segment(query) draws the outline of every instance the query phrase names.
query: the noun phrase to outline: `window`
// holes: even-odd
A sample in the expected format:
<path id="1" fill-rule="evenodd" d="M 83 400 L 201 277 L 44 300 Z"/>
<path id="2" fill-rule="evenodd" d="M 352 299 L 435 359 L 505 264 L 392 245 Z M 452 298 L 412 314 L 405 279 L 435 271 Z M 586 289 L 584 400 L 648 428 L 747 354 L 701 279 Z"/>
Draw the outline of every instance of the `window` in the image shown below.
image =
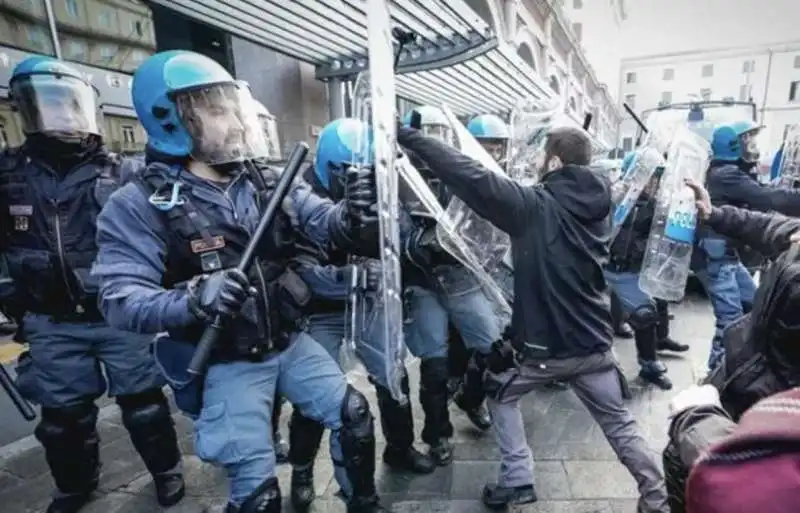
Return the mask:
<path id="1" fill-rule="evenodd" d="M 141 20 L 130 20 L 129 25 L 131 34 L 135 34 L 136 36 L 140 37 L 144 35 L 144 26 Z"/>
<path id="2" fill-rule="evenodd" d="M 637 83 L 636 82 L 636 73 L 634 72 L 628 72 L 626 75 L 626 83 L 631 84 Z"/>
<path id="3" fill-rule="evenodd" d="M 26 29 L 28 38 L 28 42 L 31 47 L 36 50 L 44 53 L 49 51 L 50 43 L 49 37 L 43 28 L 38 26 L 28 26 Z"/>
<path id="4" fill-rule="evenodd" d="M 137 49 L 131 53 L 131 59 L 134 63 L 139 64 L 143 62 L 148 58 L 149 54 L 143 50 Z"/>
<path id="5" fill-rule="evenodd" d="M 136 141 L 135 130 L 133 126 L 129 125 L 122 125 L 121 127 L 123 136 L 123 140 L 124 144 L 129 145 L 135 145 Z"/>
<path id="6" fill-rule="evenodd" d="M 583 5 L 583 4 L 582 0 L 573 0 L 573 8 L 577 10 L 582 9 Z"/>
<path id="7" fill-rule="evenodd" d="M 799 69 L 800 69 L 800 55 L 794 57 L 794 68 Z"/>
<path id="8" fill-rule="evenodd" d="M 103 10 L 98 16 L 98 21 L 101 27 L 106 28 L 111 28 L 112 24 L 112 12 L 108 10 Z"/>
<path id="9" fill-rule="evenodd" d="M 667 68 L 663 70 L 663 77 L 662 77 L 664 81 L 669 81 L 674 80 L 675 70 L 672 68 Z"/>
<path id="10" fill-rule="evenodd" d="M 752 86 L 748 84 L 744 84 L 740 86 L 739 95 L 739 101 L 748 101 L 752 95 Z"/>
<path id="11" fill-rule="evenodd" d="M 791 124 L 788 124 L 784 126 L 782 141 L 785 141 L 789 132 L 792 128 L 795 125 Z"/>
<path id="12" fill-rule="evenodd" d="M 79 11 L 78 6 L 76 0 L 64 0 L 65 9 L 69 15 L 73 18 L 79 18 Z"/>
<path id="13" fill-rule="evenodd" d="M 577 111 L 577 105 L 576 101 L 574 97 L 570 97 L 569 102 L 569 106 L 572 111 Z"/>
<path id="14" fill-rule="evenodd" d="M 755 69 L 755 61 L 753 60 L 748 60 L 743 62 L 743 73 L 746 74 L 753 73 Z"/>
<path id="15" fill-rule="evenodd" d="M 660 103 L 663 105 L 668 105 L 672 103 L 672 92 L 668 91 L 666 91 L 661 93 L 661 98 Z"/>
<path id="16" fill-rule="evenodd" d="M 107 44 L 100 47 L 100 55 L 102 63 L 106 64 L 110 64 L 115 58 L 119 48 L 115 45 Z"/>
<path id="17" fill-rule="evenodd" d="M 87 61 L 88 48 L 87 44 L 80 41 L 70 41 L 66 48 L 66 59 L 71 60 L 83 62 Z"/>
<path id="18" fill-rule="evenodd" d="M 714 68 L 713 64 L 705 64 L 707 65 L 703 65 L 701 72 L 701 76 L 704 77 L 712 77 L 714 73 Z"/>
<path id="19" fill-rule="evenodd" d="M 629 95 L 625 95 L 624 101 L 633 109 L 635 106 L 636 95 L 634 94 L 627 94 Z"/>
<path id="20" fill-rule="evenodd" d="M 0 150 L 6 149 L 9 145 L 9 137 L 6 128 L 6 120 L 0 116 Z"/>
<path id="21" fill-rule="evenodd" d="M 582 24 L 580 23 L 573 23 L 573 30 L 575 34 L 577 40 L 579 43 L 582 39 Z"/>
<path id="22" fill-rule="evenodd" d="M 625 137 L 622 142 L 622 146 L 623 152 L 627 153 L 633 149 L 633 138 L 629 137 Z"/>
<path id="23" fill-rule="evenodd" d="M 789 102 L 800 102 L 800 81 L 794 81 L 790 83 Z"/>
<path id="24" fill-rule="evenodd" d="M 700 90 L 700 92 L 701 98 L 705 101 L 709 101 L 711 98 L 712 93 L 711 89 L 707 88 L 704 88 Z"/>

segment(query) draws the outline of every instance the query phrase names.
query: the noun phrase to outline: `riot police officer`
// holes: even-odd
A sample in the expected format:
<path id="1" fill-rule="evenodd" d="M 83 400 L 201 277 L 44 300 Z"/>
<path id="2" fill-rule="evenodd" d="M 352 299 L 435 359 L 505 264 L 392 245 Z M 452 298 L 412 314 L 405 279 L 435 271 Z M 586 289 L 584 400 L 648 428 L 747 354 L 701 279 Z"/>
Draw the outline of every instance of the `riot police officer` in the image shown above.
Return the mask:
<path id="1" fill-rule="evenodd" d="M 500 117 L 493 114 L 484 114 L 475 117 L 468 122 L 467 129 L 483 147 L 501 166 L 505 166 L 508 154 L 508 147 L 510 135 L 507 124 Z"/>
<path id="2" fill-rule="evenodd" d="M 712 135 L 712 159 L 707 178 L 707 188 L 714 206 L 730 205 L 760 211 L 776 211 L 793 217 L 800 216 L 800 190 L 761 185 L 751 172 L 759 159 L 757 137 L 762 127 L 749 120 L 717 126 Z M 726 238 L 717 234 L 711 229 L 702 228 L 699 233 L 692 264 L 696 274 L 711 300 L 716 320 L 716 328 L 708 361 L 708 369 L 713 369 L 721 359 L 723 351 L 721 343 L 724 329 L 751 308 L 756 287 L 751 276 L 742 263 L 736 247 Z"/>
<path id="3" fill-rule="evenodd" d="M 109 324 L 141 333 L 168 332 L 156 347 L 156 355 L 169 377 L 180 409 L 195 417 L 195 449 L 200 458 L 225 468 L 230 482 L 229 513 L 274 513 L 281 510 L 281 496 L 275 472 L 275 455 L 271 438 L 271 417 L 276 388 L 302 413 L 332 429 L 331 452 L 335 461 L 343 461 L 348 479 L 342 486 L 349 513 L 383 512 L 374 485 L 374 423 L 365 397 L 347 383 L 337 364 L 298 324 L 309 290 L 294 270 L 296 235 L 301 232 L 320 247 L 347 247 L 356 239 L 375 198 L 374 183 L 357 176 L 348 192 L 364 200 L 361 204 L 349 200 L 336 205 L 313 194 L 305 183 L 295 181 L 260 245 L 253 268 L 247 276 L 235 267 L 260 217 L 260 211 L 274 190 L 279 172 L 251 160 L 267 153 L 262 131 L 251 130 L 253 113 L 231 75 L 215 61 L 194 52 L 172 51 L 154 54 L 135 71 L 132 92 L 134 107 L 148 135 L 148 167 L 110 199 L 98 220 L 98 256 L 94 271 L 101 281 L 100 303 Z M 203 377 L 193 377 L 185 369 L 208 320 L 220 315 L 228 319 Z"/>
<path id="4" fill-rule="evenodd" d="M 151 337 L 126 333 L 106 324 L 97 306 L 97 283 L 89 274 L 97 249 L 95 243 L 96 217 L 111 195 L 139 165 L 109 153 L 103 145 L 96 91 L 75 68 L 49 57 L 36 56 L 23 60 L 14 68 L 9 86 L 12 101 L 19 114 L 26 137 L 23 146 L 0 154 L 0 195 L 2 231 L 0 238 L 14 288 L 10 301 L 23 324 L 22 335 L 30 348 L 18 361 L 19 388 L 27 399 L 42 406 L 42 418 L 34 433 L 42 445 L 58 491 L 47 513 L 75 513 L 86 503 L 98 484 L 100 463 L 96 399 L 108 391 L 122 409 L 122 419 L 134 445 L 154 479 L 158 502 L 166 507 L 176 503 L 185 495 L 180 469 L 180 455 L 168 403 L 161 389 L 164 382 L 149 353 Z"/>
<path id="5" fill-rule="evenodd" d="M 448 326 L 450 322 L 459 331 L 467 349 L 475 352 L 475 359 L 480 360 L 489 352 L 491 344 L 500 337 L 500 327 L 491 304 L 473 275 L 438 246 L 435 233 L 436 225 L 423 212 L 421 216 L 410 202 L 405 204 L 414 228 L 405 241 L 405 250 L 404 283 L 408 318 L 406 342 L 412 354 L 421 359 L 420 399 L 425 415 L 425 425 L 421 438 L 431 447 L 430 454 L 439 465 L 448 464 L 453 456 L 449 439 L 453 435 L 447 406 L 448 394 Z M 454 401 L 468 416 L 473 424 L 480 429 L 489 429 L 491 423 L 485 408 L 481 380 L 477 375 L 482 373 L 479 365 L 469 365 L 461 392 L 454 395 Z M 414 109 L 420 116 L 421 131 L 453 146 L 454 135 L 448 119 L 440 109 L 428 106 Z M 430 189 L 437 195 L 440 202 L 446 206 L 451 196 L 440 183 L 428 175 Z M 414 110 L 405 115 L 404 124 L 409 127 Z"/>
<path id="6" fill-rule="evenodd" d="M 387 375 L 387 358 L 390 362 L 393 354 L 387 354 L 382 325 L 383 310 L 374 296 L 381 273 L 380 262 L 375 260 L 349 261 L 347 252 L 333 249 L 324 253 L 309 245 L 298 272 L 310 286 L 313 296 L 307 307 L 307 331 L 334 359 L 338 359 L 343 341 L 351 338 L 356 354 L 366 369 L 375 387 L 383 432 L 386 442 L 382 460 L 391 468 L 419 474 L 429 474 L 436 468 L 431 459 L 414 448 L 414 428 L 410 404 L 401 404 L 393 398 L 389 388 L 391 376 Z M 316 193 L 336 201 L 344 198 L 346 171 L 358 149 L 354 144 L 368 135 L 369 127 L 358 119 L 344 118 L 335 120 L 324 127 L 319 136 L 314 164 L 306 169 L 305 178 Z M 306 510 L 315 496 L 313 485 L 313 466 L 325 427 L 294 410 L 290 426 L 290 461 L 293 467 L 291 499 L 296 510 Z M 346 314 L 359 307 L 348 303 L 353 294 L 365 294 L 364 306 L 374 305 L 370 310 L 355 312 L 356 326 L 349 325 L 352 317 Z M 366 290 L 351 290 L 353 273 L 367 272 Z M 402 381 L 403 393 L 409 393 L 408 376 L 404 368 L 399 370 L 404 376 Z M 342 462 L 334 462 L 338 472 Z"/>
<path id="7" fill-rule="evenodd" d="M 638 281 L 655 209 L 655 195 L 658 185 L 660 168 L 643 191 L 632 210 L 621 227 L 617 236 L 610 248 L 610 259 L 605 271 L 606 279 L 619 300 L 624 316 L 634 331 L 634 336 L 640 368 L 639 377 L 665 390 L 672 389 L 672 383 L 667 376 L 667 367 L 658 359 L 657 350 L 687 351 L 689 346 L 676 343 L 670 339 L 668 333 L 669 319 L 666 304 L 651 297 L 639 288 Z M 627 172 L 633 162 L 635 155 L 632 151 L 623 160 L 623 173 Z"/>

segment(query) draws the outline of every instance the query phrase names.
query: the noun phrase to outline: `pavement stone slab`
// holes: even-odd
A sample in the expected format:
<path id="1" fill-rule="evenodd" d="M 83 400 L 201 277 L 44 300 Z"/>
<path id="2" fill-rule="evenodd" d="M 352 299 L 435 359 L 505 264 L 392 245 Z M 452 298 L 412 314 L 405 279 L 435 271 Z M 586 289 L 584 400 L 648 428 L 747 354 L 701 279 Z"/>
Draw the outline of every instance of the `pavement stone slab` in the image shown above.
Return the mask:
<path id="1" fill-rule="evenodd" d="M 619 462 L 598 427 L 574 393 L 541 387 L 521 401 L 528 439 L 536 461 L 535 474 L 539 503 L 509 509 L 519 513 L 632 513 L 636 511 L 636 487 L 633 479 Z M 454 463 L 427 476 L 409 476 L 393 472 L 380 461 L 384 443 L 377 421 L 377 485 L 386 505 L 395 513 L 475 513 L 487 511 L 479 500 L 484 483 L 495 480 L 499 463 L 499 453 L 491 433 L 483 433 L 472 427 L 465 415 L 454 407 L 450 409 L 454 428 Z M 638 380 L 633 340 L 616 340 L 615 351 L 630 381 L 633 397 L 628 403 L 653 451 L 660 451 L 666 441 L 668 403 L 677 391 L 695 382 L 702 374 L 713 330 L 713 317 L 706 301 L 691 297 L 671 308 L 677 319 L 672 324 L 672 337 L 691 344 L 691 350 L 685 355 L 663 356 L 676 387 L 667 392 L 645 385 Z M 155 501 L 151 480 L 122 426 L 118 409 L 111 402 L 103 401 L 110 406 L 102 410 L 99 425 L 103 470 L 100 487 L 93 500 L 81 513 L 150 513 L 162 511 Z M 42 513 L 48 503 L 53 484 L 48 474 L 41 448 L 28 440 L 21 450 L 0 452 L 0 512 L 5 513 Z M 175 418 L 187 484 L 187 496 L 181 503 L 166 511 L 170 513 L 222 513 L 226 502 L 227 487 L 225 471 L 201 462 L 194 454 L 191 421 L 177 413 Z M 346 513 L 344 505 L 336 496 L 338 490 L 328 452 L 329 442 L 326 434 L 315 467 L 315 486 L 318 497 L 310 513 Z M 421 432 L 423 416 L 418 403 L 418 364 L 410 361 L 411 393 L 416 431 Z M 377 408 L 373 389 L 363 376 L 352 375 L 353 384 L 367 395 L 375 413 Z M 288 494 L 291 472 L 288 465 L 280 465 L 276 471 L 285 498 Z M 282 414 L 282 432 L 287 434 L 291 407 L 287 404 Z M 283 511 L 293 511 L 287 500 Z M 417 447 L 423 451 L 425 446 L 418 441 Z"/>

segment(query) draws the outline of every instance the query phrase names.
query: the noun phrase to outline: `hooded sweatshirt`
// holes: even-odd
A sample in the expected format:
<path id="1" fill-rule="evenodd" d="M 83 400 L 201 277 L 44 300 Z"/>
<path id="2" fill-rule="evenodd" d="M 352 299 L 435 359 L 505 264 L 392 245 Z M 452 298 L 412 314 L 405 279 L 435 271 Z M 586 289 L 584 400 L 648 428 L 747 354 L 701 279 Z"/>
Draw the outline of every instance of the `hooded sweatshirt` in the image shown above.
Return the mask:
<path id="1" fill-rule="evenodd" d="M 508 234 L 511 238 L 514 275 L 514 298 L 512 309 L 511 340 L 518 350 L 533 346 L 543 347 L 547 358 L 567 358 L 608 351 L 612 338 L 609 294 L 603 271 L 609 256 L 611 199 L 610 184 L 607 178 L 584 167 L 566 166 L 547 174 L 538 185 L 527 186 L 494 172 L 449 146 L 412 129 L 400 128 L 397 141 L 425 161 L 431 172 L 478 214 Z"/>

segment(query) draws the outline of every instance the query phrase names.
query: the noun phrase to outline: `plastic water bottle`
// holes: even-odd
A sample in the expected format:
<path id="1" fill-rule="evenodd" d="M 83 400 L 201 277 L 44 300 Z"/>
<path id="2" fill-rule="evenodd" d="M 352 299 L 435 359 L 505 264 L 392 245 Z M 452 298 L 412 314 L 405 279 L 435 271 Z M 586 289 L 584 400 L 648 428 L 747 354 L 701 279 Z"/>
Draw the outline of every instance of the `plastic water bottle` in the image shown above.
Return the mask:
<path id="1" fill-rule="evenodd" d="M 640 289 L 651 296 L 669 301 L 678 301 L 684 296 L 686 284 L 689 274 L 697 220 L 697 215 L 693 191 L 683 183 L 685 178 L 692 178 L 699 183 L 704 183 L 710 156 L 710 145 L 706 140 L 684 127 L 680 127 L 676 131 L 669 148 L 665 170 L 659 187 L 654 217 L 639 280 Z"/>
<path id="2" fill-rule="evenodd" d="M 654 148 L 641 148 L 635 152 L 629 168 L 625 173 L 612 187 L 612 202 L 615 206 L 612 218 L 612 224 L 611 243 L 616 238 L 629 213 L 635 205 L 641 193 L 647 185 L 658 168 L 665 166 L 665 162 L 660 152 Z"/>

